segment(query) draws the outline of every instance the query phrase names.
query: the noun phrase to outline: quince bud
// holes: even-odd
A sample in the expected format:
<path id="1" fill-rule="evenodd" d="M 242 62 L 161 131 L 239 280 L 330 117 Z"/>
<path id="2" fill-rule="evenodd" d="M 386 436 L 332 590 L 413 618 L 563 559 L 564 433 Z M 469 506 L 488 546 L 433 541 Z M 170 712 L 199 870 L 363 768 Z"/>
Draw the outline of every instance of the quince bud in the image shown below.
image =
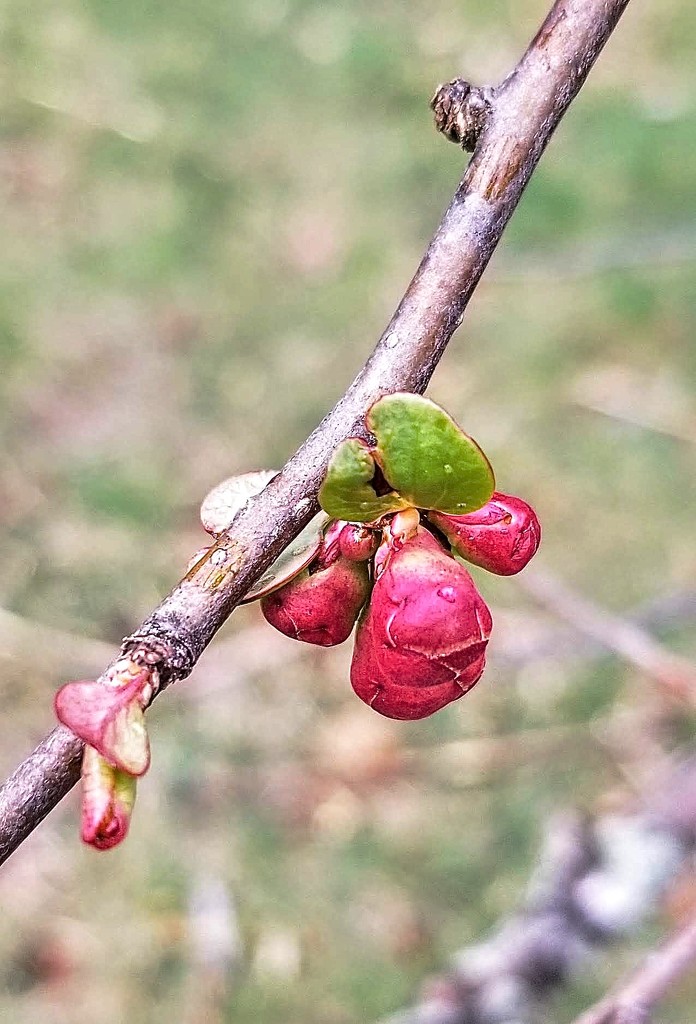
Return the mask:
<path id="1" fill-rule="evenodd" d="M 127 835 L 136 794 L 136 778 L 112 766 L 92 747 L 88 745 L 84 749 L 82 765 L 82 780 L 83 786 L 81 835 L 84 842 L 100 850 L 109 849 L 119 844 Z"/>
<path id="2" fill-rule="evenodd" d="M 495 492 L 490 501 L 476 511 L 462 515 L 448 515 L 435 511 L 428 511 L 428 518 L 447 538 L 455 552 L 471 562 L 493 573 L 500 575 L 512 575 L 521 571 L 536 553 L 541 540 L 541 526 L 533 509 L 519 497 Z"/>
<path id="3" fill-rule="evenodd" d="M 346 523 L 340 532 L 339 539 L 339 545 L 341 553 L 344 557 L 353 561 L 368 561 L 376 552 L 378 545 L 378 533 L 371 529 L 360 524 Z"/>
<path id="4" fill-rule="evenodd" d="M 358 696 L 382 715 L 397 719 L 417 719 L 426 717 L 462 696 L 479 680 L 485 666 L 485 652 L 492 626 L 490 613 L 467 570 L 452 557 L 426 528 L 419 526 L 412 535 L 401 543 L 385 542 L 376 558 L 381 570 L 374 585 L 369 603 L 359 623 L 351 669 L 351 683 Z"/>
<path id="5" fill-rule="evenodd" d="M 115 767 L 133 776 L 140 776 L 147 771 L 150 761 L 150 751 L 143 711 L 151 698 L 153 687 L 151 672 L 146 668 L 140 668 L 129 661 L 117 664 L 106 681 L 76 681 L 65 684 L 56 694 L 54 704 L 58 719 L 88 745 L 93 747 Z"/>
<path id="6" fill-rule="evenodd" d="M 261 610 L 267 621 L 281 632 L 292 638 L 322 646 L 333 646 L 347 639 L 370 592 L 370 577 L 367 563 L 353 561 L 343 556 L 337 546 L 328 565 L 323 565 L 320 558 L 287 584 L 262 599 Z"/>

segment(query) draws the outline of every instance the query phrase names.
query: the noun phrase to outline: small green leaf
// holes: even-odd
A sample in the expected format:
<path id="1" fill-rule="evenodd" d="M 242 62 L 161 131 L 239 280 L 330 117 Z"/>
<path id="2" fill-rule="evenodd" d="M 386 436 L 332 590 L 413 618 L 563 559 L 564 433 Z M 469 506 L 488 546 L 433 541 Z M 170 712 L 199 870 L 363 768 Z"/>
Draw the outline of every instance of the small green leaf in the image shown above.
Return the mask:
<path id="1" fill-rule="evenodd" d="M 308 566 L 320 549 L 325 528 L 331 520 L 323 511 L 316 515 L 297 537 L 288 546 L 251 588 L 241 602 L 247 603 L 264 597 L 283 586 Z"/>
<path id="2" fill-rule="evenodd" d="M 383 397 L 372 406 L 366 419 L 367 428 L 378 438 L 374 455 L 388 483 L 411 504 L 423 509 L 434 509 L 449 514 L 465 514 L 481 507 L 491 498 L 495 483 L 492 469 L 485 455 L 473 439 L 468 436 L 443 409 L 424 397 L 408 393 L 396 393 Z"/>
<path id="3" fill-rule="evenodd" d="M 103 742 L 104 752 L 116 767 L 129 775 L 140 776 L 147 771 L 150 761 L 150 748 L 142 706 L 134 700 L 125 706 L 112 720 L 108 722 L 104 731 Z"/>
<path id="4" fill-rule="evenodd" d="M 394 492 L 379 497 L 371 483 L 375 474 L 376 464 L 366 443 L 356 438 L 349 438 L 339 445 L 330 461 L 326 477 L 319 492 L 319 504 L 333 518 L 355 522 L 373 522 L 385 515 L 408 507 L 410 502 Z"/>

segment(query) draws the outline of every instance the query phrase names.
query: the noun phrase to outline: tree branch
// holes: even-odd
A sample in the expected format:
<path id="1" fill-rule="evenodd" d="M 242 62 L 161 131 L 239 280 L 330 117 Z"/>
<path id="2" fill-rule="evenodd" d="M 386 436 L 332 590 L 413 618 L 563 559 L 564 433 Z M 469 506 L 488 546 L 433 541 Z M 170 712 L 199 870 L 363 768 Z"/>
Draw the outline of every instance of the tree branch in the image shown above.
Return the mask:
<path id="1" fill-rule="evenodd" d="M 160 689 L 190 673 L 204 649 L 255 580 L 309 520 L 316 509 L 316 494 L 336 445 L 358 429 L 366 411 L 381 395 L 399 390 L 424 391 L 440 359 L 546 145 L 628 4 L 628 0 L 557 0 L 522 59 L 494 95 L 472 159 L 406 293 L 370 358 L 339 402 L 266 489 L 243 510 L 230 528 L 131 636 L 124 641 L 121 656 L 147 660 L 159 673 Z M 72 786 L 79 776 L 81 743 L 65 729 L 55 729 L 14 773 L 0 792 L 0 863 L 4 861 Z"/>
<path id="2" fill-rule="evenodd" d="M 505 615 L 502 619 L 504 630 L 500 630 L 501 620 L 499 615 L 497 626 L 496 656 L 519 668 L 534 660 L 554 657 L 571 658 L 581 661 L 600 657 L 608 650 L 605 645 L 578 628 L 575 622 L 568 621 L 563 625 L 550 625 L 530 639 L 520 635 L 516 619 L 511 617 L 508 626 Z M 630 610 L 622 616 L 626 622 L 648 632 L 669 630 L 696 621 L 696 589 L 684 588 L 658 596 Z"/>
<path id="3" fill-rule="evenodd" d="M 577 1018 L 575 1024 L 648 1024 L 655 1006 L 667 995 L 671 988 L 692 965 L 696 964 L 696 916 L 675 933 L 655 951 L 650 953 L 628 978 L 600 1002 Z"/>
<path id="4" fill-rule="evenodd" d="M 669 651 L 641 625 L 595 604 L 575 591 L 560 579 L 549 572 L 531 570 L 517 581 L 523 589 L 557 616 L 569 622 L 580 631 L 654 679 L 667 695 L 680 703 L 694 704 L 696 700 L 696 668 L 689 660 Z"/>
<path id="5" fill-rule="evenodd" d="M 456 953 L 451 973 L 429 980 L 418 1004 L 387 1019 L 383 1024 L 530 1024 L 539 1017 L 539 1010 L 560 986 L 567 985 L 596 951 L 627 936 L 653 909 L 696 849 L 696 756 L 690 756 L 657 781 L 654 791 L 630 813 L 608 813 L 594 820 L 569 812 L 552 820 L 521 911 L 502 922 L 488 938 Z M 605 1002 L 575 1024 L 647 1024 L 647 1018 L 636 1016 L 605 1016 L 610 1011 L 651 1007 L 696 955 L 696 925 L 690 926 Z"/>

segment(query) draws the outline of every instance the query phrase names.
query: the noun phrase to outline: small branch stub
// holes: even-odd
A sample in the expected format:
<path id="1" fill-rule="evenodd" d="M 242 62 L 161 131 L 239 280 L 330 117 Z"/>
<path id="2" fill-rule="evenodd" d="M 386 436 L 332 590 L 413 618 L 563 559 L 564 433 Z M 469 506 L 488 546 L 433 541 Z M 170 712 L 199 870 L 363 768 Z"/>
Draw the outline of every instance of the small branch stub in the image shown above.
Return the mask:
<path id="1" fill-rule="evenodd" d="M 473 152 L 479 137 L 485 126 L 494 96 L 494 90 L 490 87 L 473 86 L 462 78 L 458 78 L 440 85 L 431 99 L 430 106 L 433 111 L 436 129 L 450 141 L 462 146 L 465 151 Z"/>

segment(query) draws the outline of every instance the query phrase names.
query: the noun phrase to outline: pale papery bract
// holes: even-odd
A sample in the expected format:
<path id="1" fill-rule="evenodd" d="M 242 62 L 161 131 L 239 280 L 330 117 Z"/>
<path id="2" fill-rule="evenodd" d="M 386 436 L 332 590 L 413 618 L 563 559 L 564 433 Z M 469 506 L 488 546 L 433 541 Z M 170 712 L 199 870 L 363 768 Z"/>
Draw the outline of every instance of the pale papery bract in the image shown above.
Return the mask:
<path id="1" fill-rule="evenodd" d="M 374 584 L 370 601 L 359 622 L 351 670 L 351 683 L 357 695 L 379 713 L 395 719 L 417 719 L 426 717 L 462 696 L 479 680 L 485 666 L 485 652 L 492 626 L 490 613 L 467 570 L 451 556 L 425 527 L 419 526 L 413 536 L 401 543 L 386 543 L 388 550 L 380 549 L 376 560 L 381 569 Z"/>

